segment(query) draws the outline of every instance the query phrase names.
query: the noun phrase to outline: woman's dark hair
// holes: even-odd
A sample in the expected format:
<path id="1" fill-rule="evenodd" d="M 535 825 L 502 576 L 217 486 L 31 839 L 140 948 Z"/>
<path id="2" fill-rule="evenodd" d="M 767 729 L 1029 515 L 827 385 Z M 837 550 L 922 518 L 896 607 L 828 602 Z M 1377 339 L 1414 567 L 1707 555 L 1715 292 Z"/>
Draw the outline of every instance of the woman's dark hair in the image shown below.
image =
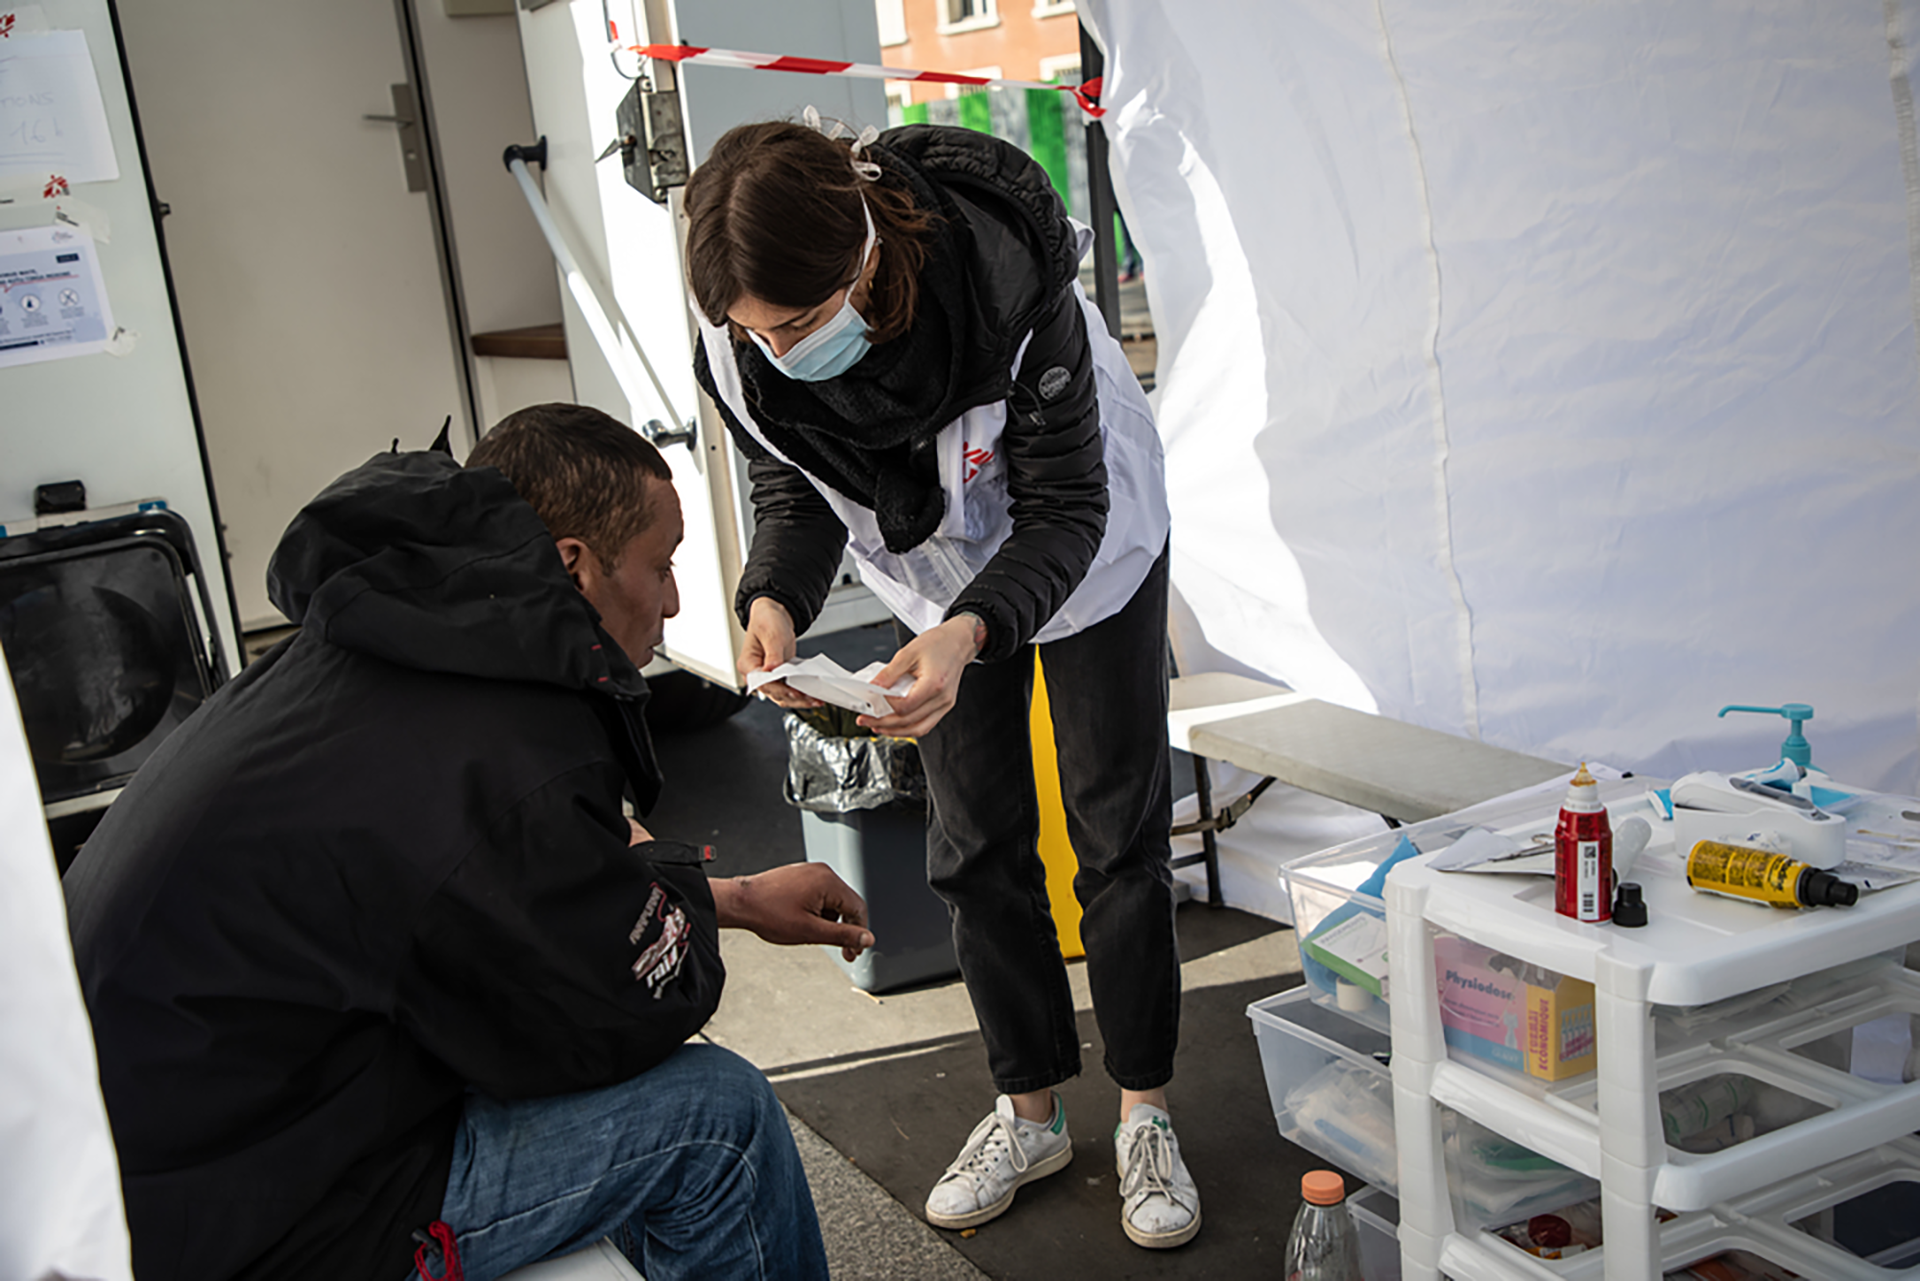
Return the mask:
<path id="1" fill-rule="evenodd" d="M 468 467 L 489 466 L 499 469 L 557 539 L 572 537 L 587 545 L 608 569 L 616 568 L 626 546 L 649 526 L 655 511 L 646 477 L 671 483 L 672 471 L 654 445 L 626 425 L 597 409 L 576 404 L 550 403 L 525 408 L 503 419 L 483 437 L 465 462 Z"/>
<path id="2" fill-rule="evenodd" d="M 832 139 L 803 124 L 775 121 L 738 126 L 724 134 L 686 184 L 683 209 L 689 221 L 687 250 L 689 279 L 696 303 L 712 324 L 727 324 L 727 313 L 744 295 L 781 308 L 813 308 L 846 285 L 865 240 L 864 200 L 883 246 L 862 316 L 876 345 L 896 337 L 911 327 L 932 219 L 899 183 L 861 178 L 854 170 L 849 139 Z"/>

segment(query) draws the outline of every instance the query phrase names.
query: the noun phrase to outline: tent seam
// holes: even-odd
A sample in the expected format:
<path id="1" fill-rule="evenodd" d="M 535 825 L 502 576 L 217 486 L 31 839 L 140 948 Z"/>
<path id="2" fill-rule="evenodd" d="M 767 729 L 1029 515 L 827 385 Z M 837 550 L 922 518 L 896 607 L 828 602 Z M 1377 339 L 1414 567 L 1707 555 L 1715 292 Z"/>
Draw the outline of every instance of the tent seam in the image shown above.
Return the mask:
<path id="1" fill-rule="evenodd" d="M 1474 664 L 1472 615 L 1456 565 L 1447 471 L 1450 454 L 1450 435 L 1438 345 L 1442 319 L 1441 267 L 1435 242 L 1430 189 L 1407 86 L 1396 59 L 1382 0 L 1376 0 L 1375 8 L 1386 66 L 1400 98 L 1407 136 L 1413 158 L 1425 253 L 1431 274 L 1430 324 L 1424 351 L 1433 410 L 1435 512 L 1439 528 L 1438 557 L 1455 609 L 1461 684 L 1462 711 L 1467 733 L 1475 739 L 1481 738 Z"/>
<path id="2" fill-rule="evenodd" d="M 1920 356 L 1920 274 L 1920 210 L 1920 146 L 1916 140 L 1916 121 L 1911 81 L 1906 69 L 1906 49 L 1897 0 L 1882 0 L 1890 58 L 1890 80 L 1895 115 L 1898 128 L 1907 207 L 1909 266 L 1909 299 L 1915 325 L 1916 356 Z"/>

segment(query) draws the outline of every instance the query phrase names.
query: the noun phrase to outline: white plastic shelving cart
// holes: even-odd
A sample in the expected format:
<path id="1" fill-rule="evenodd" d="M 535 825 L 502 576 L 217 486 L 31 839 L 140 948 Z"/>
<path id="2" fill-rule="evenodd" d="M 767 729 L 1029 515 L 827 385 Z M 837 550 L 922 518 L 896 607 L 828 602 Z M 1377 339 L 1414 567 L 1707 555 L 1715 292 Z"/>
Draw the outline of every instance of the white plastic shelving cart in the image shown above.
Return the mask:
<path id="1" fill-rule="evenodd" d="M 1672 848 L 1670 825 L 1656 823 L 1656 835 L 1629 877 L 1643 885 L 1651 922 L 1641 929 L 1579 924 L 1554 913 L 1551 878 L 1437 871 L 1414 859 L 1395 867 L 1386 880 L 1388 936 L 1394 971 L 1391 1030 L 1403 1274 L 1409 1281 L 1589 1277 L 1642 1281 L 1725 1248 L 1749 1248 L 1813 1278 L 1920 1278 L 1920 1268 L 1891 1272 L 1789 1226 L 1861 1192 L 1899 1179 L 1920 1180 L 1920 1117 L 1920 1085 L 1876 1086 L 1797 1051 L 1876 1016 L 1920 1012 L 1920 981 L 1891 961 L 1875 966 L 1871 959 L 1920 938 L 1920 882 L 1868 894 L 1853 908 L 1781 911 L 1696 893 L 1687 885 Z M 1596 1073 L 1552 1084 L 1449 1057 L 1437 1005 L 1433 936 L 1442 929 L 1595 986 Z M 1439 1114 L 1445 1106 L 1601 1182 L 1604 1246 L 1586 1255 L 1548 1264 L 1488 1234 L 1457 1232 L 1447 1189 Z M 1695 1155 L 1667 1146 L 1658 1094 L 1721 1073 L 1749 1076 L 1809 1099 L 1817 1114 L 1709 1155 Z M 1655 1019 L 1655 1007 L 1699 1007 L 1854 962 L 1825 986 L 1801 983 L 1782 996 L 1704 1023 Z M 1540 821 L 1550 823 L 1556 798 L 1547 798 Z M 1655 1206 L 1676 1215 L 1659 1223 Z"/>

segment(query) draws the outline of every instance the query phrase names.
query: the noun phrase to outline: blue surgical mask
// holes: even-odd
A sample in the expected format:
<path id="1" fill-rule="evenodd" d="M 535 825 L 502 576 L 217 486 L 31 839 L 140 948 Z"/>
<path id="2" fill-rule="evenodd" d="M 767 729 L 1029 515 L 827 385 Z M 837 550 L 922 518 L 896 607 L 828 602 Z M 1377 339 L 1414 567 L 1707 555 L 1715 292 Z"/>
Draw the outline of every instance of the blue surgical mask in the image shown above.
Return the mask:
<path id="1" fill-rule="evenodd" d="M 836 377 L 854 366 L 871 348 L 866 323 L 852 304 L 853 284 L 849 284 L 841 309 L 783 355 L 777 355 L 758 334 L 749 334 L 772 366 L 787 377 L 802 381 L 822 381 Z M 867 234 L 859 261 L 862 273 L 877 241 L 874 224 L 863 203 Z"/>

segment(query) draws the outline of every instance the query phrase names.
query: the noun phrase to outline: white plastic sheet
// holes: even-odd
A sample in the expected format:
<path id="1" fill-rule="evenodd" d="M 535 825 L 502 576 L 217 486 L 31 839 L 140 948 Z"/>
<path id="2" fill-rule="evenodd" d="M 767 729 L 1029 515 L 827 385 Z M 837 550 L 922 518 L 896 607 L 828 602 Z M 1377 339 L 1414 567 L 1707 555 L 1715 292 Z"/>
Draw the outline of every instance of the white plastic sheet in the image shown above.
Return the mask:
<path id="1" fill-rule="evenodd" d="M 1175 644 L 1183 669 L 1266 673 L 1318 697 L 1568 762 L 1594 756 L 1646 774 L 1766 765 L 1788 729 L 1779 718 L 1715 717 L 1722 704 L 1811 703 L 1814 763 L 1853 783 L 1909 794 L 1920 779 L 1920 410 L 1902 108 L 1920 10 L 1911 0 L 1761 0 L 1674 2 L 1327 0 L 1090 0 L 1082 6 L 1109 54 L 1104 99 L 1119 198 L 1142 254 L 1159 341 L 1158 401 L 1174 509 Z"/>
<path id="2" fill-rule="evenodd" d="M 122 1209 L 117 1163 L 99 1087 L 94 1046 L 67 935 L 65 909 L 41 812 L 41 802 L 12 687 L 0 661 L 0 1277 L 40 1281 L 131 1281 L 129 1245 Z"/>

